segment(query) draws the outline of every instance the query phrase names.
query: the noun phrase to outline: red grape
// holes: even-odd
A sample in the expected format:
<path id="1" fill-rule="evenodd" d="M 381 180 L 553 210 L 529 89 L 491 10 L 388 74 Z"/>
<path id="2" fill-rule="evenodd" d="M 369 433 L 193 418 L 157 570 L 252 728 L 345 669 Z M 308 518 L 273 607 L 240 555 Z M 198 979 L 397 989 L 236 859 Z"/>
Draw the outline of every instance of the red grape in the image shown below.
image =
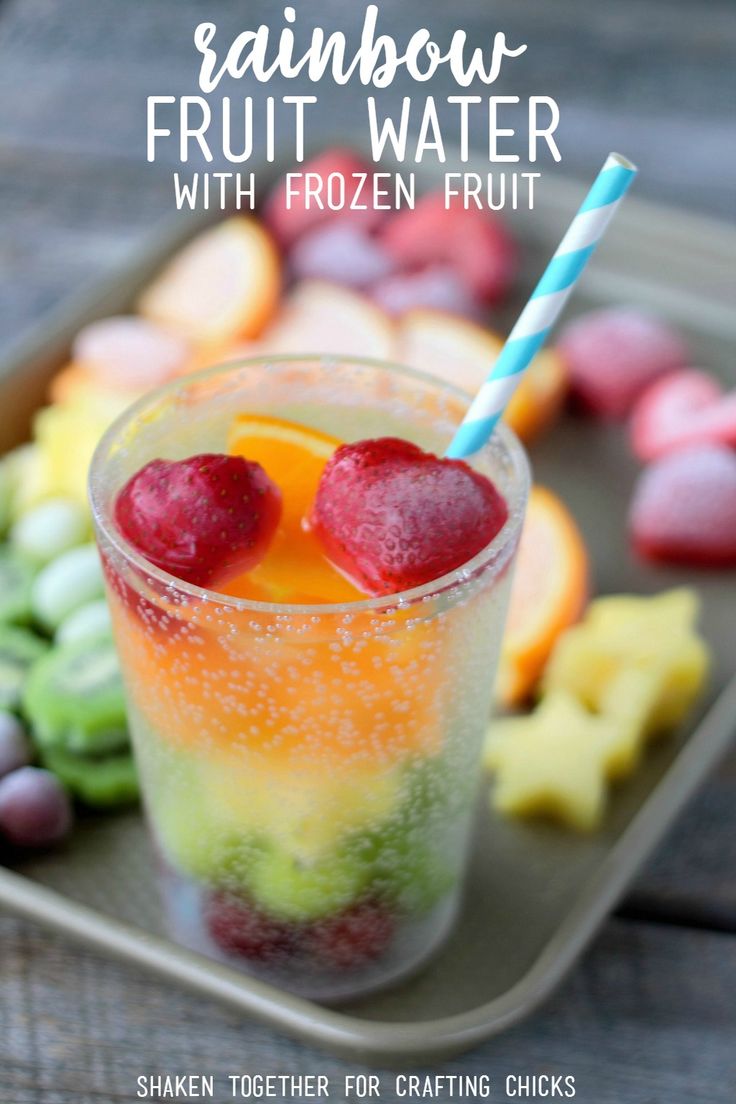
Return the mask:
<path id="1" fill-rule="evenodd" d="M 57 842 L 67 834 L 72 825 L 72 810 L 69 796 L 59 780 L 51 772 L 38 768 L 25 766 L 10 773 L 0 780 L 0 830 L 12 844 L 24 847 L 41 847 Z"/>

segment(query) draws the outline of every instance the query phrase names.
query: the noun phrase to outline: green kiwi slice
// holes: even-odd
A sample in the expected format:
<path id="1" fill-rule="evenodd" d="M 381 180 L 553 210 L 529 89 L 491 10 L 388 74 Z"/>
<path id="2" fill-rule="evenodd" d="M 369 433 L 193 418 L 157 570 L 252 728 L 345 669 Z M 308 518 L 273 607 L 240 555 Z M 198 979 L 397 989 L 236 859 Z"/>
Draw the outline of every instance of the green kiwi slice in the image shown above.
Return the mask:
<path id="1" fill-rule="evenodd" d="M 31 619 L 31 591 L 34 574 L 33 568 L 21 557 L 8 547 L 1 547 L 0 552 L 0 624 L 27 624 Z"/>
<path id="2" fill-rule="evenodd" d="M 132 755 L 128 753 L 99 757 L 79 755 L 59 747 L 46 747 L 41 750 L 41 760 L 44 766 L 55 774 L 78 800 L 91 808 L 103 810 L 116 808 L 136 803 L 139 797 L 138 775 Z"/>
<path id="3" fill-rule="evenodd" d="M 16 710 L 20 707 L 24 688 L 31 666 L 43 656 L 48 648 L 48 643 L 29 630 L 15 626 L 0 625 L 0 709 Z"/>
<path id="4" fill-rule="evenodd" d="M 84 639 L 53 648 L 33 666 L 23 691 L 23 706 L 32 727 L 37 744 L 42 748 L 57 747 L 82 755 L 100 755 L 126 750 L 129 744 L 123 688 L 118 661 L 111 638 L 106 636 Z"/>

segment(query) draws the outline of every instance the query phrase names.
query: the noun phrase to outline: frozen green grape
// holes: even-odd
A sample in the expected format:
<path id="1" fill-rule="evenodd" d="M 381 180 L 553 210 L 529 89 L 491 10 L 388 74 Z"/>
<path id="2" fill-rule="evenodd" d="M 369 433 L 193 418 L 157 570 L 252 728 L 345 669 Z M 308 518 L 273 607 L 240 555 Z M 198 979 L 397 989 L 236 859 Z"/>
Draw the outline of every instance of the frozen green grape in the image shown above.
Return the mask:
<path id="1" fill-rule="evenodd" d="M 101 598 L 81 606 L 64 619 L 56 633 L 54 641 L 58 644 L 65 644 L 81 640 L 108 635 L 111 633 L 111 623 L 109 609 L 105 598 Z"/>
<path id="2" fill-rule="evenodd" d="M 10 541 L 20 552 L 38 565 L 46 564 L 70 549 L 82 544 L 87 538 L 89 527 L 87 512 L 76 501 L 59 497 L 49 499 L 32 508 L 14 523 L 10 533 Z"/>
<path id="3" fill-rule="evenodd" d="M 34 580 L 31 597 L 33 612 L 39 623 L 51 631 L 56 630 L 65 618 L 82 606 L 104 595 L 102 571 L 98 553 L 95 545 L 90 543 L 68 550 L 45 566 Z"/>

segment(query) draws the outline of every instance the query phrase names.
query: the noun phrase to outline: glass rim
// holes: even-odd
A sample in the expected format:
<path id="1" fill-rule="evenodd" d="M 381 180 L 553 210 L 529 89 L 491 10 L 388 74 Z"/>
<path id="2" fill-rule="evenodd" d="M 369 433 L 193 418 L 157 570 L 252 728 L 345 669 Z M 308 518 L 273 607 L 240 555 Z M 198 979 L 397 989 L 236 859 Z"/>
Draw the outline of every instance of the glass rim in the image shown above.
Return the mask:
<path id="1" fill-rule="evenodd" d="M 329 616 L 386 611 L 419 603 L 447 591 L 458 583 L 477 576 L 515 540 L 523 520 L 523 512 L 517 508 L 528 491 L 531 481 L 530 467 L 524 448 L 515 433 L 502 421 L 495 427 L 492 440 L 500 440 L 512 463 L 513 485 L 511 493 L 506 495 L 509 511 L 508 518 L 495 537 L 473 557 L 444 575 L 415 587 L 390 594 L 336 603 L 294 603 L 268 602 L 238 597 L 190 583 L 165 571 L 145 558 L 119 531 L 113 522 L 112 511 L 103 499 L 104 469 L 113 444 L 150 406 L 190 386 L 218 376 L 227 376 L 256 365 L 297 365 L 308 361 L 324 363 L 343 363 L 382 370 L 409 380 L 414 379 L 469 406 L 472 396 L 463 389 L 429 373 L 388 361 L 348 354 L 306 352 L 245 357 L 219 364 L 178 377 L 146 392 L 117 416 L 102 436 L 95 449 L 88 473 L 88 494 L 94 522 L 114 549 L 140 572 L 168 590 L 175 589 L 196 601 L 230 607 L 240 612 L 251 610 L 255 613 L 286 616 Z M 475 455 L 480 456 L 492 446 L 487 444 Z"/>

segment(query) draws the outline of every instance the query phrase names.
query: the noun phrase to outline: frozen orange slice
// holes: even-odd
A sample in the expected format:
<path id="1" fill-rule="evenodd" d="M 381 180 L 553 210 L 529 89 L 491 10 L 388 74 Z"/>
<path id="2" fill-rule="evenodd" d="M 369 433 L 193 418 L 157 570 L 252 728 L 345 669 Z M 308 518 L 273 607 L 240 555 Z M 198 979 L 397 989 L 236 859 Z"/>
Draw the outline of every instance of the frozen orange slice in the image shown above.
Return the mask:
<path id="1" fill-rule="evenodd" d="M 228 451 L 259 463 L 281 490 L 283 507 L 280 525 L 264 559 L 245 576 L 228 584 L 228 592 L 235 596 L 262 600 L 263 591 L 270 593 L 272 601 L 301 603 L 321 602 L 334 603 L 359 599 L 366 597 L 330 565 L 317 538 L 305 525 L 325 463 L 341 443 L 338 439 L 314 429 L 276 417 L 244 414 L 235 418 L 228 438 Z"/>
<path id="2" fill-rule="evenodd" d="M 503 338 L 492 330 L 468 320 L 437 310 L 420 308 L 404 313 L 398 324 L 398 342 L 400 362 L 454 384 L 474 395 L 482 384 L 503 346 Z M 553 420 L 561 406 L 567 386 L 567 372 L 562 358 L 555 351 L 545 350 L 536 356 L 527 370 L 504 415 L 505 420 L 522 440 L 528 441 Z"/>
<path id="3" fill-rule="evenodd" d="M 572 516 L 559 498 L 544 487 L 534 486 L 531 493 L 520 544 L 500 665 L 496 697 L 506 706 L 518 704 L 528 696 L 539 677 L 559 635 L 582 615 L 586 602 L 588 590 L 588 556 L 582 537 Z"/>
<path id="4" fill-rule="evenodd" d="M 276 247 L 268 233 L 255 219 L 239 216 L 226 220 L 214 228 L 199 235 L 176 255 L 141 296 L 138 307 L 143 316 L 168 328 L 200 346 L 222 347 L 227 342 L 258 336 L 276 311 L 281 287 L 280 260 Z"/>
<path id="5" fill-rule="evenodd" d="M 539 351 L 526 371 L 504 414 L 504 420 L 524 442 L 529 442 L 554 421 L 561 409 L 567 392 L 568 382 L 567 367 L 561 355 L 553 349 Z"/>

